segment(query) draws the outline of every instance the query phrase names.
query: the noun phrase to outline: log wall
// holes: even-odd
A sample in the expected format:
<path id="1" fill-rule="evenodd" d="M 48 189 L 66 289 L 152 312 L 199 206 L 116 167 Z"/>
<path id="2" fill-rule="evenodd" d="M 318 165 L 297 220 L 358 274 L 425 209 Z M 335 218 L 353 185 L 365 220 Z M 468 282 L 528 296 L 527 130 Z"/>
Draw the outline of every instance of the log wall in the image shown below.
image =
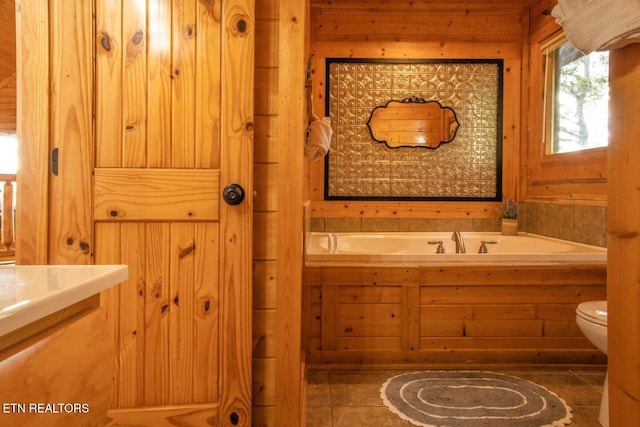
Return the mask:
<path id="1" fill-rule="evenodd" d="M 527 35 L 528 10 L 522 2 L 505 1 L 483 2 L 460 1 L 443 3 L 402 1 L 398 2 L 340 0 L 342 1 L 311 1 L 311 45 L 314 110 L 319 116 L 324 113 L 325 72 L 324 59 L 328 57 L 391 59 L 411 59 L 504 58 L 503 153 L 503 192 L 506 197 L 518 197 L 518 177 L 520 172 L 521 114 L 522 51 Z M 443 219 L 469 218 L 494 218 L 498 203 L 492 202 L 461 203 L 457 202 L 387 202 L 323 201 L 324 187 L 324 161 L 316 161 L 309 164 L 308 192 L 311 203 L 310 215 L 315 218 L 435 218 Z"/>
<path id="2" fill-rule="evenodd" d="M 640 44 L 634 44 L 611 52 L 610 78 L 611 82 L 610 127 L 609 169 L 611 186 L 609 193 L 609 204 L 611 213 L 608 218 L 608 232 L 609 244 L 608 261 L 610 271 L 607 296 L 609 313 L 608 330 L 610 425 L 640 425 L 640 339 L 640 310 L 638 306 L 640 299 L 640 219 L 637 209 L 640 204 L 640 170 L 637 166 L 640 161 L 640 129 L 635 118 L 640 107 Z"/>
<path id="3" fill-rule="evenodd" d="M 277 0 L 256 1 L 255 110 L 254 156 L 254 187 L 257 193 L 254 205 L 253 332 L 253 425 L 275 426 L 275 372 L 276 352 L 274 331 L 276 311 L 277 262 L 276 247 L 277 242 L 272 231 L 276 224 L 278 211 L 275 182 L 277 171 L 278 125 L 279 121 L 277 112 L 278 80 L 278 31 L 279 17 Z"/>
<path id="4" fill-rule="evenodd" d="M 304 164 L 302 151 L 305 127 L 304 69 L 306 54 L 308 15 L 307 5 L 297 0 L 270 0 L 256 2 L 255 140 L 254 171 L 255 201 L 254 210 L 253 329 L 253 426 L 303 426 L 304 408 L 303 364 L 300 337 L 302 262 L 302 212 L 304 184 L 302 180 Z"/>

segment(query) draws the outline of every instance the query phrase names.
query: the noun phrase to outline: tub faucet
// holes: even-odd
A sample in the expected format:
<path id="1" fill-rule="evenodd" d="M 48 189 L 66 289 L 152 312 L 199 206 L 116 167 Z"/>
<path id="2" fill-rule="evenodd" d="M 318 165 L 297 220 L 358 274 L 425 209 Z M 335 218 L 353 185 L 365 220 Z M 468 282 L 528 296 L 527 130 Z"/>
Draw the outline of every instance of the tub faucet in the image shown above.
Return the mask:
<path id="1" fill-rule="evenodd" d="M 453 232 L 451 239 L 455 241 L 456 250 L 456 253 L 466 253 L 463 236 L 462 235 L 459 231 L 455 231 L 457 232 Z"/>

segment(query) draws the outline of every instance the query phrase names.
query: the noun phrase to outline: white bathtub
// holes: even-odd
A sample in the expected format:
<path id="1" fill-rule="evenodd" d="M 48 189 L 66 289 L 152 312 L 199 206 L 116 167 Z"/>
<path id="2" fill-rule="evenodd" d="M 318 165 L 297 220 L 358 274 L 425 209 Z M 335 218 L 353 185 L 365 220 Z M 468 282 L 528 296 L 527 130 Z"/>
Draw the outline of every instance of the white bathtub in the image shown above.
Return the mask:
<path id="1" fill-rule="evenodd" d="M 606 248 L 583 244 L 527 233 L 521 233 L 517 236 L 505 236 L 498 232 L 462 232 L 466 250 L 466 254 L 456 253 L 452 232 L 416 232 L 328 233 L 312 232 L 307 235 L 305 257 L 307 264 L 382 262 L 387 263 L 438 263 L 442 262 L 471 263 L 546 263 L 569 262 L 606 262 Z M 437 253 L 438 242 L 442 242 L 445 253 Z M 484 240 L 488 253 L 478 253 Z"/>

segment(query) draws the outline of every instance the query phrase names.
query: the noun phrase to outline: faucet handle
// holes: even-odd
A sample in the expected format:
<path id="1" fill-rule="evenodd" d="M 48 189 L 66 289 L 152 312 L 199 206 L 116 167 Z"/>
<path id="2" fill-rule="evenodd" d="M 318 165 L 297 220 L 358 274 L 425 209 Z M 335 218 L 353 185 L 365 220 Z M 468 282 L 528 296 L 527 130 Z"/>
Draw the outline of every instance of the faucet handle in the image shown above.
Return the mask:
<path id="1" fill-rule="evenodd" d="M 436 249 L 436 253 L 439 254 L 444 254 L 445 252 L 442 239 L 438 241 L 428 241 L 428 244 L 431 245 L 436 245 L 437 243 L 438 247 Z"/>
<path id="2" fill-rule="evenodd" d="M 485 254 L 489 253 L 486 245 L 489 244 L 496 244 L 499 242 L 495 241 L 488 241 L 482 240 L 481 243 L 481 245 L 478 251 L 479 254 Z"/>

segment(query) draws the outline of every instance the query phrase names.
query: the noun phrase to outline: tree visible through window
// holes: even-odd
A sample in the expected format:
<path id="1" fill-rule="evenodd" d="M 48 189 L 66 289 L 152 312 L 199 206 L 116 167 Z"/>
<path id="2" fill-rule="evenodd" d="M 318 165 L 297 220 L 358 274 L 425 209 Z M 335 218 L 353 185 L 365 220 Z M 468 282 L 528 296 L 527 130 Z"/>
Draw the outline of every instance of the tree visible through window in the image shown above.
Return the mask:
<path id="1" fill-rule="evenodd" d="M 574 48 L 568 41 L 549 52 L 547 56 L 547 106 L 548 118 L 547 139 L 550 153 L 561 153 L 606 146 L 608 139 L 609 57 L 608 52 L 596 52 L 586 55 Z"/>

